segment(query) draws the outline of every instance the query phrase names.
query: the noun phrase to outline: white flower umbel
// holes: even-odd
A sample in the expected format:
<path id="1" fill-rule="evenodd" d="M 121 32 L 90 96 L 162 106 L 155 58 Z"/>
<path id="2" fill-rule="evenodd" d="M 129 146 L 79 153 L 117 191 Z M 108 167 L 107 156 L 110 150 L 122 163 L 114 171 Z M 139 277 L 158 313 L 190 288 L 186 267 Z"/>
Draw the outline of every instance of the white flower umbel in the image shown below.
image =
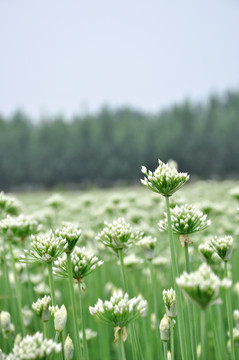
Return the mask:
<path id="1" fill-rule="evenodd" d="M 136 245 L 143 249 L 144 252 L 146 257 L 148 260 L 152 260 L 154 256 L 155 248 L 157 240 L 156 237 L 149 236 L 145 236 L 136 243 Z"/>
<path id="2" fill-rule="evenodd" d="M 171 196 L 175 192 L 181 188 L 189 179 L 189 174 L 185 173 L 178 172 L 176 168 L 164 163 L 160 160 L 158 160 L 159 164 L 158 168 L 154 172 L 148 171 L 146 167 L 142 165 L 141 171 L 145 176 L 141 183 L 151 190 L 164 196 Z"/>
<path id="3" fill-rule="evenodd" d="M 171 318 L 175 318 L 177 316 L 176 303 L 176 296 L 175 292 L 172 288 L 169 290 L 163 290 L 163 300 L 165 305 L 166 315 Z"/>
<path id="4" fill-rule="evenodd" d="M 203 244 L 200 244 L 198 248 L 198 249 L 201 254 L 203 258 L 208 264 L 213 264 L 214 262 L 214 260 L 215 254 L 218 259 L 218 256 L 215 251 L 213 247 L 211 245 L 208 241 Z"/>
<path id="5" fill-rule="evenodd" d="M 65 252 L 72 252 L 75 246 L 81 235 L 82 231 L 75 226 L 71 224 L 68 224 L 65 226 L 60 230 L 58 228 L 55 232 L 56 235 L 61 238 L 65 240 L 67 244 L 67 249 L 66 247 Z"/>
<path id="6" fill-rule="evenodd" d="M 36 235 L 31 237 L 32 241 L 31 240 L 31 245 L 32 251 L 25 250 L 25 255 L 21 255 L 21 262 L 32 263 L 42 262 L 51 263 L 57 259 L 64 251 L 67 247 L 67 243 L 64 239 L 56 237 L 51 229 L 48 233 Z"/>
<path id="7" fill-rule="evenodd" d="M 171 214 L 172 228 L 174 234 L 181 235 L 189 235 L 196 232 L 201 231 L 207 228 L 211 224 L 211 220 L 207 220 L 207 215 L 204 215 L 201 211 L 197 209 L 192 205 L 186 205 L 180 206 L 176 206 L 171 210 Z M 165 213 L 165 219 L 159 222 L 159 230 L 162 232 L 168 231 L 168 224 L 167 213 Z"/>
<path id="8" fill-rule="evenodd" d="M 215 235 L 214 239 L 212 239 L 210 243 L 213 248 L 224 262 L 228 261 L 231 259 L 233 244 L 233 240 L 232 236 L 226 236 L 221 238 L 217 238 Z"/>
<path id="9" fill-rule="evenodd" d="M 197 271 L 190 273 L 184 272 L 180 277 L 176 279 L 177 284 L 186 295 L 195 303 L 200 307 L 204 309 L 211 304 L 217 302 L 219 295 L 219 290 L 221 283 L 220 279 L 213 273 L 210 267 L 206 264 L 202 264 Z"/>
<path id="10" fill-rule="evenodd" d="M 90 314 L 95 317 L 113 327 L 118 327 L 121 329 L 131 322 L 135 320 L 140 316 L 144 317 L 147 313 L 147 301 L 140 296 L 129 299 L 127 292 L 124 294 L 122 290 L 119 290 L 114 292 L 109 301 L 103 301 L 99 299 L 94 307 L 89 307 Z"/>
<path id="11" fill-rule="evenodd" d="M 236 324 L 236 326 L 239 330 L 239 309 L 238 311 L 237 309 L 233 311 L 233 318 Z"/>
<path id="12" fill-rule="evenodd" d="M 34 303 L 33 302 L 32 307 L 35 312 L 42 320 L 43 321 L 48 321 L 50 317 L 49 306 L 49 305 L 51 301 L 51 297 L 45 295 L 43 298 L 39 299 Z"/>
<path id="13" fill-rule="evenodd" d="M 46 205 L 51 207 L 52 208 L 56 210 L 58 210 L 64 206 L 65 202 L 65 201 L 62 195 L 57 193 L 55 194 L 54 194 L 47 199 L 46 204 Z"/>
<path id="14" fill-rule="evenodd" d="M 21 205 L 19 201 L 13 197 L 5 194 L 4 192 L 0 192 L 0 218 L 2 218 L 8 214 L 11 215 L 18 215 L 21 209 Z"/>
<path id="15" fill-rule="evenodd" d="M 12 352 L 7 358 L 7 360 L 44 360 L 48 358 L 52 354 L 59 354 L 63 345 L 55 343 L 52 339 L 48 340 L 43 338 L 43 334 L 38 332 L 31 336 L 28 335 L 22 339 L 19 343 L 14 345 Z"/>
<path id="16" fill-rule="evenodd" d="M 102 243 L 107 247 L 111 249 L 118 254 L 118 250 L 121 250 L 129 247 L 134 241 L 139 241 L 142 237 L 143 233 L 137 232 L 138 233 L 133 233 L 133 231 L 130 225 L 126 222 L 124 218 L 118 218 L 120 219 L 116 220 L 111 224 L 105 222 L 105 227 L 103 231 L 99 233 L 95 240 L 97 240 Z"/>
<path id="17" fill-rule="evenodd" d="M 40 226 L 36 220 L 29 216 L 27 216 L 20 214 L 22 215 L 16 216 L 18 217 L 13 217 L 9 215 L 7 217 L 0 221 L 0 228 L 3 234 L 9 239 L 14 239 L 18 238 L 23 239 L 31 235 L 35 234 L 40 231 Z"/>
<path id="18" fill-rule="evenodd" d="M 90 251 L 86 250 L 85 247 L 81 248 L 75 247 L 72 253 L 71 252 L 71 257 L 73 277 L 76 281 L 82 282 L 84 278 L 97 268 L 102 266 L 104 262 L 101 260 Z M 64 255 L 58 259 L 55 263 L 55 267 L 53 267 L 53 273 L 57 276 L 64 278 L 68 278 L 67 258 L 66 254 L 62 254 Z"/>

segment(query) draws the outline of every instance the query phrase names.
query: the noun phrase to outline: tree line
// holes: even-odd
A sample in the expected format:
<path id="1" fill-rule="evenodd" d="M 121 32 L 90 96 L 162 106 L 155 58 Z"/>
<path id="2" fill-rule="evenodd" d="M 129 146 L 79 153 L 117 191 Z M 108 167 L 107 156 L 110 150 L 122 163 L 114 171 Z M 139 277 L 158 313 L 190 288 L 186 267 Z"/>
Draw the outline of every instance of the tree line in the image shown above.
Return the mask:
<path id="1" fill-rule="evenodd" d="M 141 176 L 140 168 L 143 164 L 153 171 L 156 167 L 158 158 L 164 161 L 172 159 L 177 162 L 181 171 L 186 171 L 192 175 L 202 178 L 234 178 L 239 176 L 239 92 L 228 92 L 222 96 L 212 96 L 203 104 L 196 104 L 189 101 L 171 107 L 156 114 L 145 113 L 128 108 L 122 108 L 114 110 L 106 107 L 96 114 L 90 114 L 74 116 L 69 122 L 63 117 L 55 117 L 48 119 L 41 119 L 37 122 L 33 122 L 24 113 L 19 111 L 8 118 L 0 115 L 0 189 L 7 190 L 29 186 L 48 188 L 64 185 L 81 187 L 94 186 L 105 186 L 138 183 Z"/>

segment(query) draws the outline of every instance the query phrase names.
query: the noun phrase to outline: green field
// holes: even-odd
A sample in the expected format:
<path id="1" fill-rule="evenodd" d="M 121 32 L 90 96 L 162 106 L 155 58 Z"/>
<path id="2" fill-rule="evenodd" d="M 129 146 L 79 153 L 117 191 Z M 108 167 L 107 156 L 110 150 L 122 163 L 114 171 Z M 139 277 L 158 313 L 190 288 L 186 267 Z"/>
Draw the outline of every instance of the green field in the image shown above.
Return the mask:
<path id="1" fill-rule="evenodd" d="M 152 327 L 152 315 L 155 309 L 153 288 L 155 291 L 159 321 L 163 317 L 165 310 L 161 291 L 173 287 L 168 234 L 159 232 L 157 223 L 163 219 L 166 210 L 164 198 L 148 190 L 143 186 L 135 187 L 82 191 L 60 191 L 63 201 L 57 210 L 47 205 L 47 200 L 53 193 L 45 192 L 17 193 L 13 194 L 22 204 L 22 213 L 32 216 L 42 224 L 42 232 L 62 227 L 62 222 L 70 222 L 76 224 L 83 232 L 76 246 L 84 246 L 94 252 L 100 259 L 104 260 L 104 264 L 86 277 L 83 295 L 83 306 L 85 327 L 97 332 L 97 336 L 88 340 L 89 360 L 107 360 L 122 359 L 118 340 L 114 343 L 114 329 L 96 320 L 89 312 L 89 306 L 94 306 L 99 298 L 105 300 L 110 298 L 112 289 L 123 287 L 118 257 L 96 241 L 96 236 L 104 227 L 104 221 L 111 222 L 123 216 L 135 231 L 140 231 L 157 238 L 157 242 L 153 261 L 154 287 L 150 275 L 150 268 L 142 250 L 133 244 L 124 255 L 125 265 L 130 297 L 141 295 L 148 301 L 148 313 L 146 317 L 137 319 L 134 324 L 139 352 L 138 359 L 163 359 L 163 347 L 157 331 Z M 231 192 L 239 186 L 237 181 L 190 181 L 169 199 L 172 209 L 175 205 L 192 204 L 205 213 L 212 223 L 206 230 L 191 235 L 192 243 L 189 248 L 191 270 L 196 271 L 203 260 L 198 250 L 200 244 L 216 236 L 220 237 L 231 235 L 234 239 L 234 244 L 232 258 L 229 264 L 229 273 L 233 282 L 231 292 L 232 310 L 239 309 L 239 269 L 238 265 L 239 205 L 239 191 Z M 37 331 L 43 332 L 43 323 L 32 310 L 32 302 L 50 293 L 46 263 L 20 265 L 18 260 L 24 249 L 30 247 L 30 238 L 24 240 L 24 247 L 20 241 L 14 241 L 14 253 L 20 287 L 22 306 L 30 311 L 24 315 L 25 321 L 32 312 L 32 319 L 26 326 L 26 333 L 33 334 Z M 221 304 L 210 305 L 206 310 L 205 339 L 206 359 L 227 360 L 232 359 L 227 344 L 229 339 L 225 294 L 226 290 L 220 289 Z M 1 274 L 0 309 L 11 313 L 11 320 L 15 327 L 15 333 L 4 338 L 0 332 L 0 347 L 5 354 L 11 351 L 15 337 L 21 330 L 14 286 L 14 280 L 10 258 L 3 235 L 1 241 Z M 69 333 L 73 340 L 72 310 L 67 280 L 54 277 L 57 304 L 66 306 L 68 317 L 66 326 L 63 332 L 64 340 Z M 201 359 L 200 308 L 193 303 L 194 317 L 193 325 L 195 330 L 198 359 Z M 184 249 L 175 235 L 177 257 L 179 264 L 179 274 L 185 270 Z M 125 343 L 125 353 L 128 360 L 133 359 L 131 329 L 127 328 L 128 338 Z M 175 359 L 181 359 L 178 323 L 175 325 Z M 188 356 L 186 360 L 191 360 L 190 329 L 186 326 L 185 342 Z M 79 327 L 81 329 L 80 316 L 80 298 L 78 286 L 74 284 Z M 189 300 L 183 296 L 183 311 L 185 322 L 189 324 L 188 313 Z M 219 277 L 223 278 L 223 263 L 214 264 L 213 269 Z M 52 318 L 49 323 L 49 337 L 54 339 L 55 333 Z M 236 358 L 239 358 L 239 352 L 236 345 Z M 170 350 L 170 340 L 167 348 Z M 76 354 L 72 359 L 77 359 Z"/>

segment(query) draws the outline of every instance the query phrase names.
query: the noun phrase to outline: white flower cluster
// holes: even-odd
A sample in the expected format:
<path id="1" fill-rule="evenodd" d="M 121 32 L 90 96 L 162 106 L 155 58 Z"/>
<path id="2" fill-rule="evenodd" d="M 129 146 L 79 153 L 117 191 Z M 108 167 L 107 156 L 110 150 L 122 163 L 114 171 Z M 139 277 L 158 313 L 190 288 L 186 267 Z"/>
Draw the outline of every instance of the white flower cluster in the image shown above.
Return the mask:
<path id="1" fill-rule="evenodd" d="M 30 216 L 26 216 L 21 214 L 20 216 L 14 217 L 7 215 L 7 217 L 0 221 L 0 228 L 4 235 L 5 234 L 6 234 L 8 238 L 20 238 L 24 239 L 24 238 L 33 234 L 36 234 L 40 229 L 40 227 L 37 221 L 31 217 Z"/>
<path id="2" fill-rule="evenodd" d="M 239 330 L 239 310 L 234 310 L 233 313 L 233 318 L 236 324 L 236 326 Z"/>
<path id="3" fill-rule="evenodd" d="M 197 271 L 189 273 L 185 272 L 178 278 L 176 280 L 177 284 L 188 297 L 199 306 L 204 309 L 209 305 L 213 303 L 218 299 L 219 293 L 219 289 L 221 285 L 220 279 L 216 276 L 208 265 L 204 263 L 199 268 Z"/>
<path id="4" fill-rule="evenodd" d="M 6 360 L 36 360 L 34 359 L 41 360 L 45 360 L 48 355 L 55 354 L 59 354 L 61 351 L 61 346 L 60 342 L 59 344 L 55 343 L 52 339 L 48 339 L 44 338 L 42 333 L 37 332 L 32 336 L 28 335 L 21 340 L 19 344 L 15 344 L 13 348 L 12 353 L 7 356 Z"/>
<path id="5" fill-rule="evenodd" d="M 99 233 L 96 239 L 102 243 L 107 247 L 111 248 L 113 251 L 117 253 L 119 249 L 124 249 L 130 246 L 131 245 L 133 241 L 137 241 L 141 239 L 143 234 L 143 233 L 138 232 L 134 234 L 132 229 L 130 225 L 126 222 L 124 218 L 118 218 L 120 219 L 116 220 L 111 224 L 105 222 L 106 227 L 105 227 L 103 231 Z"/>
<path id="6" fill-rule="evenodd" d="M 163 299 L 165 306 L 166 311 L 166 315 L 171 318 L 175 318 L 177 316 L 176 303 L 176 296 L 175 292 L 172 288 L 169 290 L 163 290 Z"/>
<path id="7" fill-rule="evenodd" d="M 199 245 L 198 249 L 201 254 L 203 258 L 208 264 L 212 264 L 214 263 L 213 259 L 215 252 L 210 243 L 208 241 L 204 243 Z"/>
<path id="8" fill-rule="evenodd" d="M 204 215 L 201 211 L 197 209 L 192 205 L 186 204 L 182 206 L 176 206 L 171 210 L 171 214 L 172 228 L 174 233 L 180 235 L 187 234 L 191 234 L 195 232 L 201 231 L 208 227 L 211 223 L 211 221 L 207 219 L 207 215 Z M 167 215 L 165 212 L 165 219 L 159 222 L 159 231 L 163 232 L 168 230 L 168 222 Z"/>
<path id="9" fill-rule="evenodd" d="M 32 304 L 32 307 L 35 312 L 35 313 L 41 317 L 43 321 L 48 321 L 49 319 L 49 315 L 48 317 L 49 311 L 49 305 L 51 301 L 51 297 L 46 295 L 42 298 L 37 300 L 36 302 Z"/>
<path id="10" fill-rule="evenodd" d="M 27 251 L 29 250 L 24 250 L 26 254 L 21 256 L 20 262 L 32 263 L 39 262 L 45 262 L 50 263 L 57 259 L 64 251 L 67 247 L 67 243 L 64 239 L 56 237 L 51 229 L 48 233 L 36 235 L 31 237 L 32 241 L 31 246 L 33 250 Z"/>
<path id="11" fill-rule="evenodd" d="M 161 340 L 165 342 L 169 341 L 170 335 L 170 320 L 166 314 L 165 314 L 160 323 L 160 327 L 159 325 L 160 331 L 160 336 Z"/>
<path id="12" fill-rule="evenodd" d="M 140 296 L 129 299 L 127 292 L 124 295 L 122 289 L 114 292 L 109 301 L 103 302 L 100 298 L 94 307 L 89 307 L 90 314 L 96 317 L 111 326 L 123 328 L 129 323 L 135 320 L 140 316 L 144 317 L 147 313 L 147 301 Z"/>
<path id="13" fill-rule="evenodd" d="M 146 175 L 142 181 L 141 179 L 141 183 L 151 190 L 164 196 L 170 196 L 184 185 L 189 179 L 189 174 L 185 173 L 178 172 L 176 168 L 164 163 L 158 159 L 159 165 L 156 170 L 152 173 L 151 171 L 147 171 L 147 168 L 144 166 L 142 166 L 141 170 L 144 175 Z"/>
<path id="14" fill-rule="evenodd" d="M 63 197 L 62 196 L 62 195 L 55 193 L 57 194 L 54 194 L 47 199 L 46 204 L 46 205 L 51 207 L 55 209 L 55 210 L 59 210 L 63 206 L 65 202 Z"/>
<path id="15" fill-rule="evenodd" d="M 68 252 L 72 252 L 75 246 L 81 235 L 82 231 L 73 225 L 72 224 L 68 224 L 62 228 L 62 230 L 57 229 L 55 232 L 56 236 L 57 236 L 63 239 L 67 242 L 67 247 L 65 251 Z"/>
<path id="16" fill-rule="evenodd" d="M 75 247 L 71 254 L 71 255 L 73 278 L 80 282 L 82 282 L 84 278 L 97 268 L 103 265 L 104 261 L 98 259 L 98 257 L 94 255 L 91 251 L 88 251 L 84 246 L 83 248 Z M 55 267 L 53 267 L 53 271 L 54 275 L 64 278 L 68 277 L 67 258 L 66 254 L 62 254 L 64 255 L 55 262 Z"/>
<path id="17" fill-rule="evenodd" d="M 8 214 L 13 215 L 18 215 L 21 209 L 21 205 L 19 201 L 13 197 L 5 194 L 4 192 L 0 192 L 0 219 Z"/>
<path id="18" fill-rule="evenodd" d="M 143 249 L 145 253 L 147 259 L 151 260 L 153 258 L 154 254 L 155 246 L 156 246 L 157 238 L 155 237 L 149 236 L 145 236 L 137 242 L 136 245 Z"/>
<path id="19" fill-rule="evenodd" d="M 233 240 L 232 236 L 226 236 L 221 238 L 217 238 L 216 235 L 214 238 L 210 243 L 213 248 L 223 261 L 228 261 L 231 259 L 233 244 Z"/>

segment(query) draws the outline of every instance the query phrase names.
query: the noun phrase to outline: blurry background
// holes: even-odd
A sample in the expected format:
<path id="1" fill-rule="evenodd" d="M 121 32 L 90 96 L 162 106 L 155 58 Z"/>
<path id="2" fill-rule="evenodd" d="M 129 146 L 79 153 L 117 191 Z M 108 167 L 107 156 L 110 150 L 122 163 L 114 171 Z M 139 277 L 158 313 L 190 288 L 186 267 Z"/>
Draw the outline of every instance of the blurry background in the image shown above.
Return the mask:
<path id="1" fill-rule="evenodd" d="M 153 170 L 157 167 L 157 158 L 167 161 L 170 157 L 178 162 L 180 170 L 200 178 L 239 178 L 239 48 L 238 44 L 239 24 L 239 0 L 156 1 L 122 0 L 118 1 L 46 0 L 0 0 L 0 188 L 5 190 L 31 188 L 108 186 L 139 183 L 141 164 Z"/>

